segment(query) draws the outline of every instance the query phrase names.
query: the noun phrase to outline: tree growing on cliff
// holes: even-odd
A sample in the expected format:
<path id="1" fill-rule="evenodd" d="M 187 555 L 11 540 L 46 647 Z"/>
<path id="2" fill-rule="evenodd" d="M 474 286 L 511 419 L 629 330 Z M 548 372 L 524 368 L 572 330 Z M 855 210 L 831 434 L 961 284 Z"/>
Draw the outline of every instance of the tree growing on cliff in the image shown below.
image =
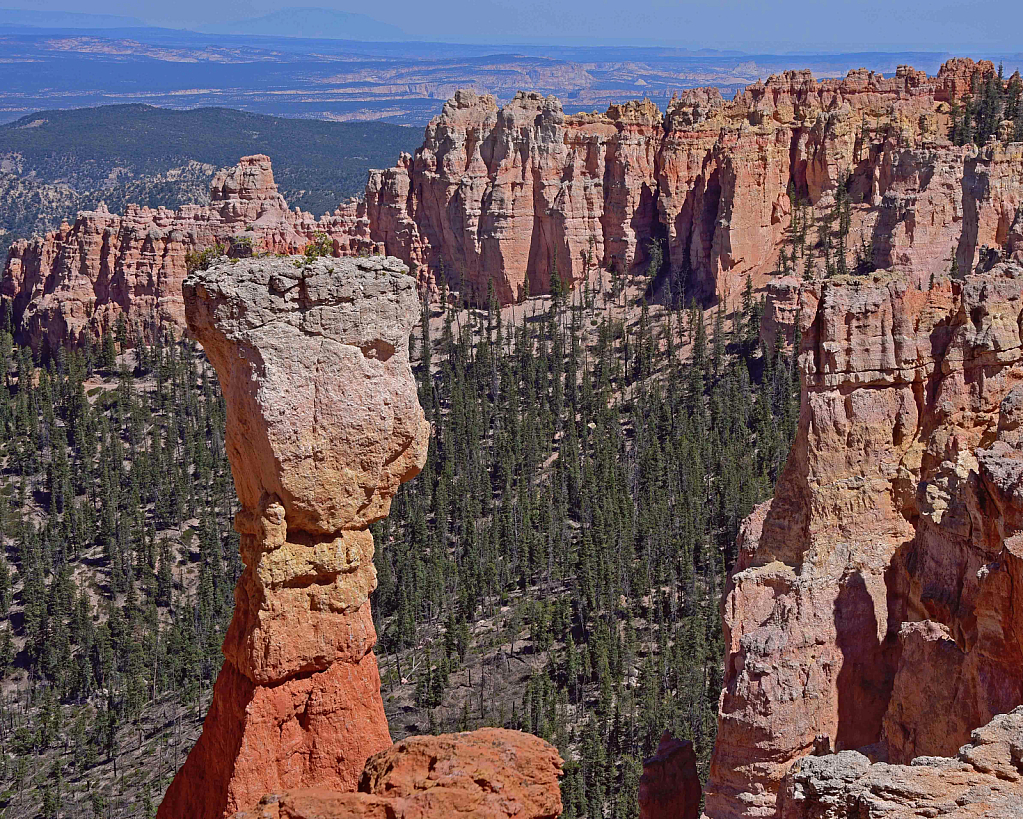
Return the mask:
<path id="1" fill-rule="evenodd" d="M 334 255 L 334 249 L 333 240 L 326 233 L 320 232 L 316 232 L 304 251 L 305 257 L 310 260 L 322 257 L 329 257 Z"/>
<path id="2" fill-rule="evenodd" d="M 226 256 L 226 247 L 220 244 L 216 244 L 210 247 L 191 250 L 186 255 L 186 269 L 189 274 L 201 270 L 205 270 L 217 260 Z"/>
<path id="3" fill-rule="evenodd" d="M 650 283 L 655 282 L 662 270 L 664 259 L 662 244 L 661 240 L 653 237 L 648 244 L 648 261 L 646 274 Z"/>
<path id="4" fill-rule="evenodd" d="M 1023 141 L 1023 82 L 1018 71 L 1012 75 L 1007 85 L 1005 100 L 1005 110 L 1004 117 L 1013 122 L 1013 141 Z"/>

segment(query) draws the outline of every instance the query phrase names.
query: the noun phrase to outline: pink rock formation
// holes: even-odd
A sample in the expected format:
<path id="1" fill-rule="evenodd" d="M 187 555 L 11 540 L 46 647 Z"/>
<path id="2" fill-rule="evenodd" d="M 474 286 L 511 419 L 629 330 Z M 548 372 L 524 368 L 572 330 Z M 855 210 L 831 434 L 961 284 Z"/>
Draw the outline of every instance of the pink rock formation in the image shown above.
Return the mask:
<path id="1" fill-rule="evenodd" d="M 874 265 L 912 275 L 920 285 L 948 272 L 954 252 L 961 270 L 972 269 L 983 246 L 1005 247 L 1020 203 L 1023 158 L 1018 147 L 957 148 L 947 141 L 949 103 L 993 67 L 962 59 L 949 61 L 934 78 L 904 66 L 889 78 L 861 69 L 840 80 L 815 81 L 808 71 L 787 72 L 751 86 L 726 103 L 715 89 L 688 90 L 662 113 L 649 101 L 613 105 L 603 114 L 566 115 L 557 98 L 522 92 L 501 109 L 492 97 L 459 90 L 427 128 L 422 148 L 390 169 L 371 172 L 363 202 L 349 202 L 321 219 L 289 211 L 274 185 L 266 157 L 251 157 L 216 181 L 210 207 L 172 211 L 132 208 L 122 217 L 90 212 L 42 240 L 12 246 L 0 291 L 11 300 L 32 344 L 99 335 L 121 315 L 144 332 L 156 321 L 182 322 L 178 294 L 187 252 L 241 235 L 251 238 L 257 250 L 294 252 L 320 232 L 330 237 L 336 256 L 382 251 L 405 260 L 424 289 L 452 287 L 482 301 L 491 287 L 502 303 L 547 290 L 554 270 L 568 285 L 583 281 L 598 267 L 645 273 L 653 243 L 661 245 L 662 276 L 684 299 L 736 298 L 748 274 L 759 283 L 777 267 L 778 251 L 792 224 L 790 193 L 821 215 L 832 208 L 839 185 L 845 187 L 854 201 L 851 238 L 872 247 Z"/>
<path id="2" fill-rule="evenodd" d="M 794 761 L 821 749 L 853 750 L 901 764 L 920 756 L 954 754 L 975 730 L 1023 702 L 1023 593 L 1020 533 L 1023 529 L 1023 456 L 1019 433 L 1023 403 L 1023 266 L 1005 262 L 960 282 L 938 281 L 932 289 L 918 289 L 915 277 L 892 272 L 834 279 L 797 290 L 792 282 L 777 288 L 774 333 L 793 323 L 784 316 L 801 315 L 803 390 L 799 430 L 775 496 L 745 523 L 724 606 L 726 663 L 717 737 L 704 810 L 710 818 L 774 817 L 779 786 Z M 820 812 L 808 816 L 876 815 Z"/>
<path id="3" fill-rule="evenodd" d="M 87 338 L 96 339 L 123 317 L 133 337 L 152 339 L 157 327 L 166 323 L 182 333 L 186 325 L 180 287 L 187 273 L 187 254 L 217 245 L 234 246 L 236 252 L 248 251 L 275 253 L 299 253 L 318 232 L 333 238 L 336 253 L 348 255 L 375 250 L 368 238 L 368 223 L 359 204 L 347 203 L 318 221 L 306 213 L 289 210 L 274 181 L 269 157 L 259 155 L 242 158 L 240 164 L 217 174 L 212 183 L 210 206 L 187 205 L 177 210 L 130 206 L 122 217 L 103 209 L 80 213 L 76 221 L 33 241 L 17 241 L 11 246 L 0 286 L 0 295 L 10 299 L 26 340 L 36 348 L 46 344 L 52 349 Z"/>
<path id="4" fill-rule="evenodd" d="M 980 247 L 1000 248 L 1009 246 L 1013 225 L 1017 224 L 1023 209 L 1023 143 L 1011 143 L 1006 146 L 992 142 L 966 161 L 963 189 L 963 238 L 958 250 L 960 269 L 970 270 Z"/>
<path id="5" fill-rule="evenodd" d="M 660 741 L 655 755 L 645 760 L 643 764 L 644 770 L 639 782 L 638 797 L 640 819 L 695 819 L 699 816 L 702 789 L 696 764 L 696 756 L 691 742 L 674 739 L 669 732 L 665 731 Z"/>
<path id="6" fill-rule="evenodd" d="M 926 283 L 933 273 L 946 273 L 971 207 L 984 212 L 958 249 L 961 267 L 971 268 L 978 243 L 1005 242 L 989 224 L 1007 212 L 1023 167 L 1013 156 L 986 151 L 963 166 L 971 151 L 948 144 L 948 100 L 961 95 L 975 73 L 985 77 L 991 64 L 949 61 L 934 79 L 904 66 L 890 79 L 861 69 L 840 80 L 815 81 L 809 72 L 788 72 L 752 86 L 726 103 L 714 89 L 696 89 L 673 101 L 664 117 L 650 102 L 611 106 L 605 114 L 565 116 L 558 100 L 524 93 L 499 110 L 493 98 L 460 91 L 429 126 L 423 147 L 390 171 L 373 173 L 367 191 L 371 238 L 415 267 L 422 283 L 453 285 L 482 297 L 491 283 L 502 302 L 546 289 L 553 269 L 568 283 L 583 281 L 596 264 L 626 271 L 646 270 L 651 242 L 662 242 L 667 272 L 698 299 L 737 293 L 747 274 L 758 276 L 774 271 L 779 245 L 791 224 L 790 192 L 815 206 L 829 207 L 839 186 L 844 184 L 857 204 L 853 235 L 873 239 L 876 265 L 911 272 Z M 1007 183 L 984 186 L 988 176 Z"/>
<path id="7" fill-rule="evenodd" d="M 408 358 L 408 335 L 420 311 L 414 282 L 398 259 L 377 258 L 317 260 L 278 258 L 237 260 L 194 273 L 183 283 L 187 324 L 215 366 L 226 397 L 228 454 L 242 510 L 235 516 L 245 568 L 236 590 L 236 608 L 224 645 L 225 660 L 201 737 L 166 794 L 159 816 L 216 819 L 255 805 L 266 793 L 311 786 L 341 791 L 354 790 L 367 758 L 390 745 L 373 648 L 376 636 L 367 599 L 376 582 L 370 524 L 386 515 L 399 484 L 415 476 L 425 461 L 429 429 L 418 402 Z"/>

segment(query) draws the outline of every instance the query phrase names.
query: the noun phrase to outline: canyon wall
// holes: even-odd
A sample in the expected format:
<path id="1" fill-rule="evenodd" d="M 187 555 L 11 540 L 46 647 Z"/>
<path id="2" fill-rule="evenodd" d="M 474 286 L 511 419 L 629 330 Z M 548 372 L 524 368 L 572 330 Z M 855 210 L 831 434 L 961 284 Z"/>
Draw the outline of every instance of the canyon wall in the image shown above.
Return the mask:
<path id="1" fill-rule="evenodd" d="M 873 267 L 901 271 L 923 284 L 949 270 L 953 254 L 961 270 L 971 270 L 985 246 L 1004 248 L 1023 200 L 1023 144 L 957 147 L 948 142 L 949 103 L 967 91 L 973 79 L 995 71 L 991 63 L 958 59 L 947 62 L 934 78 L 904 66 L 892 78 L 859 69 L 840 80 L 815 81 L 809 71 L 786 72 L 753 85 L 726 102 L 715 89 L 688 90 L 673 100 L 664 115 L 649 101 L 612 105 L 603 113 L 566 115 L 557 98 L 522 92 L 501 108 L 492 97 L 459 90 L 429 126 L 415 156 L 403 155 L 393 168 L 370 172 L 363 200 L 347 202 L 322 219 L 289 210 L 275 187 L 267 157 L 249 157 L 214 181 L 211 206 L 175 210 L 132 208 L 122 217 L 95 211 L 43 238 L 11 246 L 0 291 L 12 304 L 24 337 L 36 347 L 99 336 L 124 315 L 134 338 L 149 336 L 160 321 L 184 327 L 179 290 L 189 252 L 220 244 L 267 253 L 301 251 L 318 233 L 326 236 L 335 256 L 388 253 L 410 266 L 423 292 L 436 296 L 446 286 L 482 302 L 491 290 L 502 304 L 549 290 L 555 272 L 567 286 L 585 281 L 598 267 L 646 275 L 655 243 L 663 260 L 656 286 L 678 298 L 735 303 L 748 275 L 760 286 L 777 269 L 781 244 L 792 240 L 793 201 L 819 219 L 832 211 L 840 188 L 853 204 L 849 242 L 867 247 Z M 820 257 L 811 264 L 811 274 L 824 270 Z"/>
<path id="2" fill-rule="evenodd" d="M 689 297 L 737 296 L 747 275 L 758 277 L 775 270 L 779 248 L 791 225 L 793 200 L 820 210 L 832 207 L 839 187 L 848 192 L 855 207 L 852 234 L 871 246 L 875 266 L 908 272 L 923 281 L 948 270 L 953 253 L 969 269 L 980 245 L 1004 245 L 1005 227 L 1019 207 L 1023 161 L 1016 147 L 973 149 L 952 146 L 947 139 L 950 101 L 968 91 L 974 78 L 994 72 L 991 63 L 958 59 L 947 62 L 935 78 L 904 66 L 890 79 L 861 69 L 840 80 L 815 81 L 809 71 L 786 72 L 753 85 L 726 102 L 715 89 L 695 89 L 675 98 L 664 115 L 648 101 L 613 105 L 603 114 L 566 115 L 557 99 L 523 92 L 500 109 L 493 98 L 459 91 L 428 127 L 423 147 L 390 170 L 371 173 L 366 198 L 370 237 L 413 266 L 424 286 L 453 286 L 482 300 L 491 286 L 503 303 L 548 289 L 554 271 L 568 284 L 582 282 L 596 265 L 626 272 L 647 272 L 652 242 L 661 245 L 662 275 Z"/>
<path id="3" fill-rule="evenodd" d="M 717 738 L 706 799 L 706 816 L 717 819 L 787 816 L 872 816 L 876 813 L 777 812 L 777 792 L 794 761 L 817 753 L 859 751 L 863 758 L 838 755 L 864 775 L 869 760 L 905 766 L 918 757 L 952 757 L 971 741 L 971 732 L 1023 703 L 1023 554 L 1020 543 L 1023 520 L 1023 434 L 1023 266 L 1007 261 L 957 282 L 945 277 L 922 289 L 915 276 L 892 272 L 775 287 L 778 306 L 767 313 L 778 329 L 800 316 L 803 390 L 797 437 L 772 501 L 759 507 L 741 529 L 738 557 L 723 604 L 727 656 Z M 805 792 L 820 763 L 805 761 L 796 776 Z"/>

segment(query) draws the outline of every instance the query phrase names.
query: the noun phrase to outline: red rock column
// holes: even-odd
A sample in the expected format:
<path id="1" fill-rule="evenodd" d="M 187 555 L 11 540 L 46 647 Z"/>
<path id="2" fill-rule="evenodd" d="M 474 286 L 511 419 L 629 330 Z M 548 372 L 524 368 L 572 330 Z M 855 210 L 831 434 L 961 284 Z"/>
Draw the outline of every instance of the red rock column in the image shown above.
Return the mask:
<path id="1" fill-rule="evenodd" d="M 644 771 L 639 781 L 638 798 L 640 819 L 699 819 L 702 792 L 696 757 L 692 742 L 673 738 L 669 732 L 665 731 L 653 756 L 644 760 L 643 765 Z"/>
<path id="2" fill-rule="evenodd" d="M 293 259 L 263 259 L 221 264 L 188 277 L 183 286 L 188 324 L 216 369 L 226 397 L 228 454 L 242 510 L 235 517 L 245 569 L 235 591 L 236 607 L 224 644 L 225 659 L 201 736 L 167 793 L 158 816 L 215 819 L 254 806 L 265 793 L 315 785 L 339 791 L 354 790 L 367 758 L 391 745 L 373 648 L 376 638 L 367 598 L 376 585 L 370 524 L 386 515 L 397 486 L 419 473 L 426 456 L 429 429 L 419 405 L 408 359 L 408 336 L 420 310 L 414 282 L 398 259 L 323 259 L 298 266 Z"/>

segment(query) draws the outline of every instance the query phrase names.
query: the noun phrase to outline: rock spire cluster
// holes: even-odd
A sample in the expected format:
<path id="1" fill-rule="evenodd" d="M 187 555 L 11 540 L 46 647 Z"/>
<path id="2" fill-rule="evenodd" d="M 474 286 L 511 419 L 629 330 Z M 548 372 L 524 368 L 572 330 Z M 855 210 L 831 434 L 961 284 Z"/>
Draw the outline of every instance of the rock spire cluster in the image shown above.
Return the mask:
<path id="1" fill-rule="evenodd" d="M 863 70 L 819 83 L 807 72 L 785 72 L 725 100 L 713 89 L 688 90 L 663 113 L 647 101 L 611 106 L 605 114 L 566 115 L 557 99 L 523 92 L 502 108 L 490 97 L 459 91 L 427 129 L 423 146 L 389 170 L 371 172 L 365 197 L 321 219 L 288 210 L 265 156 L 250 157 L 216 177 L 209 206 L 86 213 L 43 239 L 13 245 L 0 284 L 28 341 L 37 347 L 95 338 L 122 320 L 142 339 L 166 324 L 188 330 L 204 347 L 222 383 L 228 410 L 227 444 L 241 509 L 235 520 L 245 567 L 205 730 L 160 807 L 161 819 L 364 817 L 557 817 L 558 753 L 539 740 L 500 730 L 391 743 L 380 697 L 369 596 L 375 585 L 370 524 L 386 515 L 394 492 L 423 466 L 429 434 L 409 367 L 408 334 L 419 315 L 418 295 L 451 285 L 505 302 L 548 289 L 553 276 L 578 284 L 598 267 L 645 271 L 656 244 L 663 251 L 663 277 L 703 300 L 738 295 L 742 281 L 774 271 L 798 207 L 831 208 L 842 190 L 854 202 L 851 220 L 878 271 L 868 275 L 769 279 L 762 338 L 801 338 L 802 398 L 797 436 L 774 496 L 744 522 L 723 605 L 726 656 L 717 735 L 705 801 L 707 819 L 859 819 L 878 816 L 1023 816 L 1023 286 L 1023 143 L 957 147 L 947 140 L 949 106 L 995 66 L 951 59 L 934 78 L 904 66 L 888 78 Z M 701 799 L 692 746 L 665 737 L 639 785 L 642 817 L 693 816 Z M 220 244 L 238 257 L 189 274 L 188 255 Z M 325 236 L 337 258 L 284 258 Z"/>
<path id="2" fill-rule="evenodd" d="M 235 255 L 299 253 L 319 235 L 329 236 L 335 255 L 354 255 L 375 252 L 381 249 L 359 238 L 363 234 L 352 202 L 319 219 L 288 207 L 275 182 L 269 157 L 257 155 L 242 158 L 238 166 L 220 171 L 212 180 L 209 205 L 185 205 L 176 210 L 129 205 L 123 215 L 112 214 L 105 208 L 79 213 L 73 225 L 64 223 L 57 230 L 35 239 L 15 241 L 10 247 L 0 285 L 0 296 L 9 299 L 25 340 L 37 349 L 99 338 L 123 320 L 130 340 L 152 340 L 161 327 L 172 327 L 179 337 L 186 329 L 182 285 L 189 268 L 189 255 L 219 247 Z"/>
<path id="3" fill-rule="evenodd" d="M 873 267 L 905 273 L 921 284 L 948 271 L 953 254 L 961 271 L 971 269 L 986 248 L 1008 248 L 1023 198 L 1023 145 L 959 147 L 948 142 L 950 103 L 995 70 L 992 63 L 958 59 L 947 62 L 934 78 L 905 66 L 890 77 L 859 69 L 842 79 L 816 81 L 808 71 L 789 71 L 750 86 L 726 102 L 715 88 L 687 90 L 663 112 L 647 100 L 611 105 L 605 113 L 567 114 L 557 98 L 522 92 L 502 107 L 490 96 L 459 90 L 426 129 L 422 146 L 389 169 L 371 171 L 362 200 L 347 202 L 321 219 L 286 209 L 265 156 L 250 157 L 215 180 L 210 205 L 157 210 L 133 207 L 123 216 L 93 211 L 41 239 L 12 245 L 0 289 L 11 300 L 26 339 L 35 346 L 96 337 L 124 317 L 133 336 L 145 337 L 161 322 L 184 326 L 180 291 L 188 254 L 220 243 L 244 252 L 299 252 L 319 234 L 327 238 L 335 256 L 386 253 L 404 260 L 424 291 L 436 295 L 445 285 L 483 301 L 491 291 L 502 304 L 549 290 L 552 274 L 569 284 L 581 283 L 599 268 L 648 274 L 654 245 L 663 261 L 659 282 L 705 303 L 721 297 L 734 303 L 750 275 L 759 283 L 778 268 L 780 247 L 791 238 L 794 201 L 822 216 L 833 208 L 840 188 L 853 202 L 850 238 L 869 248 Z"/>

